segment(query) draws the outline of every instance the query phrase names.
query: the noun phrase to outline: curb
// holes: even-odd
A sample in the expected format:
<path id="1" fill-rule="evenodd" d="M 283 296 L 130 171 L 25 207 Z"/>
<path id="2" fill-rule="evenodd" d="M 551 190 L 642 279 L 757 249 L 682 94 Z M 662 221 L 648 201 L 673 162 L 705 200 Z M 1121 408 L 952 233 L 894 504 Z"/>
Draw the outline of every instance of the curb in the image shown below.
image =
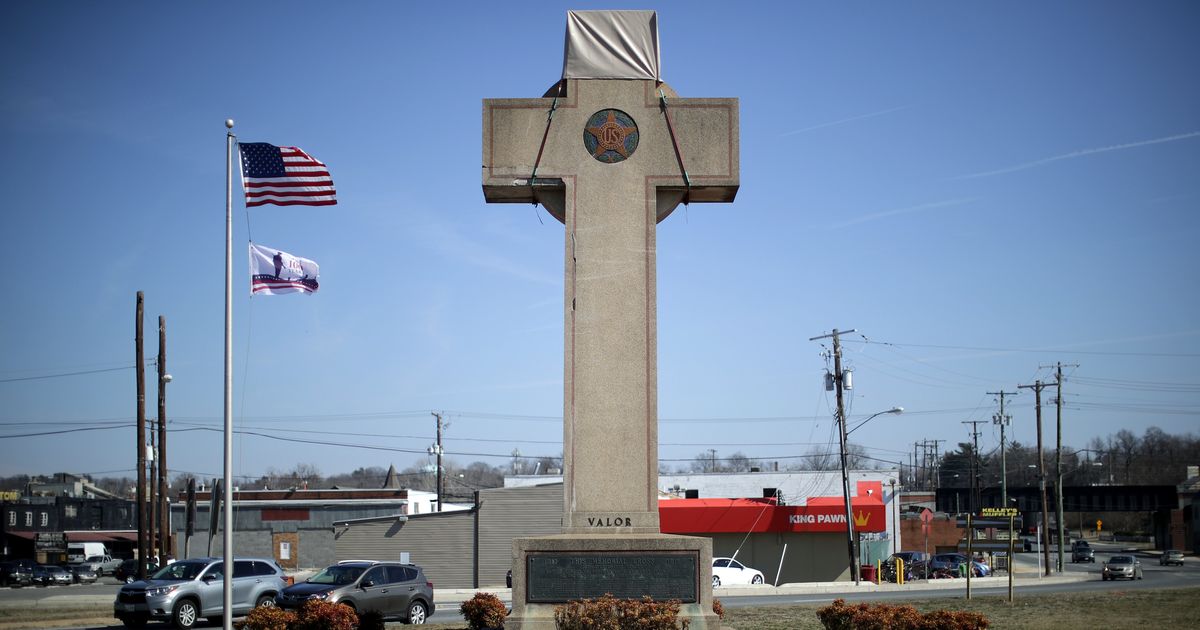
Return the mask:
<path id="1" fill-rule="evenodd" d="M 768 585 L 725 586 L 714 588 L 714 597 L 832 594 L 852 595 L 858 593 L 887 592 L 917 592 L 951 590 L 965 590 L 967 580 L 960 578 L 911 582 L 902 586 L 891 583 L 876 584 L 871 582 L 864 582 L 856 586 L 848 582 L 794 583 L 777 586 Z M 15 609 L 29 609 L 94 606 L 108 608 L 113 604 L 113 595 L 56 595 L 32 601 L 4 603 L 0 608 Z M 454 607 L 480 592 L 492 593 L 507 604 L 511 603 L 512 589 L 482 587 L 477 589 L 434 589 L 434 603 L 439 608 Z M 1091 576 L 1087 574 L 1065 576 L 1037 577 L 1014 577 L 1014 587 L 1024 587 L 1087 581 Z M 971 579 L 972 588 L 988 588 L 1005 587 L 1008 583 L 1008 577 L 987 577 Z"/>

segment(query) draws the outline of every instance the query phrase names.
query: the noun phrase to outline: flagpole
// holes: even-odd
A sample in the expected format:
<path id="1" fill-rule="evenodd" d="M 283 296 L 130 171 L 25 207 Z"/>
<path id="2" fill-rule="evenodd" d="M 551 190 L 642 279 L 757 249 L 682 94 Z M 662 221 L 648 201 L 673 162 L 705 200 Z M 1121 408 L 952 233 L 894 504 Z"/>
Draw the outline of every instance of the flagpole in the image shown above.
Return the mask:
<path id="1" fill-rule="evenodd" d="M 226 200 L 225 321 L 224 368 L 224 470 L 224 499 L 223 552 L 224 566 L 222 619 L 224 630 L 232 630 L 232 580 L 234 564 L 232 549 L 233 515 L 232 426 L 232 155 L 234 136 L 232 130 L 235 121 L 228 118 L 225 122 L 227 129 L 226 161 L 227 165 Z"/>

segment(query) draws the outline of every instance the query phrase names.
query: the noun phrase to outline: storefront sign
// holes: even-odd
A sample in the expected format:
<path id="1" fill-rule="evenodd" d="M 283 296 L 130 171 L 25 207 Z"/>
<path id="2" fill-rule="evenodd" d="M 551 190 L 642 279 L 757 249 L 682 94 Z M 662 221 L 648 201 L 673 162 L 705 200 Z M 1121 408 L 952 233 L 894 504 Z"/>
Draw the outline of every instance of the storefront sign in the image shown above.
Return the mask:
<path id="1" fill-rule="evenodd" d="M 53 552 L 64 553 L 67 551 L 65 536 L 63 532 L 37 532 L 35 535 L 35 551 L 53 553 Z"/>

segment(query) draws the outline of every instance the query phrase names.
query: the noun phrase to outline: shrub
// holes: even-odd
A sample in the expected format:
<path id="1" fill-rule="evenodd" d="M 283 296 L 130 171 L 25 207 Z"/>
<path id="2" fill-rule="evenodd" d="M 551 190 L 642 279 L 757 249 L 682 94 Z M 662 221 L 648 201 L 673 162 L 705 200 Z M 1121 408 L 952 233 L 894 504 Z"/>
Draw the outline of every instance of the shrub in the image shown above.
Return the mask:
<path id="1" fill-rule="evenodd" d="M 922 614 L 913 607 L 908 605 L 899 606 L 861 603 L 848 606 L 843 599 L 837 599 L 830 605 L 818 610 L 818 616 L 824 628 L 831 630 L 985 630 L 990 624 L 982 614 L 971 612 L 956 612 L 937 610 Z"/>
<path id="2" fill-rule="evenodd" d="M 301 609 L 298 622 L 293 626 L 293 630 L 354 630 L 358 623 L 358 618 L 354 610 L 348 606 L 341 604 L 330 603 L 317 600 L 308 600 Z"/>
<path id="3" fill-rule="evenodd" d="M 239 630 L 289 630 L 299 619 L 295 613 L 274 607 L 257 607 L 252 609 L 245 619 L 236 626 Z"/>
<path id="4" fill-rule="evenodd" d="M 508 610 L 497 596 L 491 593 L 477 592 L 472 598 L 461 603 L 460 612 L 466 620 L 470 630 L 481 630 L 485 628 L 503 628 Z"/>
<path id="5" fill-rule="evenodd" d="M 385 630 L 385 621 L 382 613 L 378 611 L 369 611 L 358 615 L 358 621 L 357 630 Z"/>
<path id="6" fill-rule="evenodd" d="M 984 630 L 989 627 L 989 623 L 985 616 L 979 613 L 963 611 L 953 611 L 937 610 L 924 614 L 921 630 Z"/>
<path id="7" fill-rule="evenodd" d="M 573 601 L 555 608 L 555 619 L 558 630 L 686 630 L 691 623 L 686 620 L 676 623 L 681 603 L 677 600 L 657 602 L 646 596 L 640 600 L 628 599 L 617 599 L 607 594 L 601 598 Z"/>
<path id="8" fill-rule="evenodd" d="M 722 603 L 719 599 L 714 598 L 712 604 L 713 611 L 719 619 L 724 620 L 725 616 L 725 610 Z"/>

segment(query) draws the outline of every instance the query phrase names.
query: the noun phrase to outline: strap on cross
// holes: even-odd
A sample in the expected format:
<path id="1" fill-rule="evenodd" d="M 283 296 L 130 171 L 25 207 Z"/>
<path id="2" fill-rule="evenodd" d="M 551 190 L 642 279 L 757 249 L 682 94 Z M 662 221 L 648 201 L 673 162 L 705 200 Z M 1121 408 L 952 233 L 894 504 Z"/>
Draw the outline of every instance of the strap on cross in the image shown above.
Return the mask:
<path id="1" fill-rule="evenodd" d="M 529 181 L 529 186 L 531 189 L 531 197 L 534 197 L 533 206 L 538 204 L 535 197 L 532 193 L 535 185 L 536 175 L 548 136 L 548 134 L 557 106 L 557 102 L 562 93 L 566 79 L 559 81 L 558 92 L 554 97 L 548 114 L 547 121 L 543 136 Z"/>
<path id="2" fill-rule="evenodd" d="M 660 105 L 666 120 L 674 149 L 681 171 L 686 188 L 685 194 L 683 200 L 685 206 L 689 205 L 690 197 L 691 183 L 685 166 L 684 159 L 675 134 L 673 123 L 668 106 L 667 98 L 664 91 L 660 87 Z"/>

